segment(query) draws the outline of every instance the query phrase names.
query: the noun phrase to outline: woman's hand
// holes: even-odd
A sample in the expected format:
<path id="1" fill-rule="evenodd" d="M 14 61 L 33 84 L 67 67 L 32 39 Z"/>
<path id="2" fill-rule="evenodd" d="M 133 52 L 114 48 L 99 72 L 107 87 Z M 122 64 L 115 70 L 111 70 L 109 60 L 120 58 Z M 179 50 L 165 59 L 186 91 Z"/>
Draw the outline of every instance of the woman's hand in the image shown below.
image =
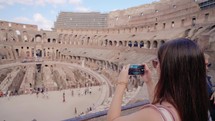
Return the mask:
<path id="1" fill-rule="evenodd" d="M 152 79 L 151 72 L 146 64 L 142 64 L 145 66 L 145 70 L 144 75 L 141 75 L 143 80 L 146 84 L 148 92 L 150 102 L 151 101 L 152 102 L 154 98 L 154 95 L 155 85 Z"/>
<path id="2" fill-rule="evenodd" d="M 146 64 L 143 64 L 145 68 L 144 71 L 144 75 L 141 75 L 142 78 L 145 83 L 151 83 L 152 81 L 151 71 L 150 70 Z"/>
<path id="3" fill-rule="evenodd" d="M 116 82 L 117 86 L 112 100 L 110 107 L 110 109 L 109 109 L 107 117 L 108 121 L 113 121 L 115 119 L 119 118 L 121 114 L 121 108 L 123 96 L 125 90 L 128 82 L 128 76 L 129 78 L 128 71 L 130 65 L 127 65 L 123 66 L 123 67 L 118 77 L 117 84 Z"/>
<path id="4" fill-rule="evenodd" d="M 122 83 L 127 84 L 128 83 L 128 79 L 129 77 L 128 72 L 130 64 L 126 65 L 124 65 L 118 77 L 117 83 Z"/>

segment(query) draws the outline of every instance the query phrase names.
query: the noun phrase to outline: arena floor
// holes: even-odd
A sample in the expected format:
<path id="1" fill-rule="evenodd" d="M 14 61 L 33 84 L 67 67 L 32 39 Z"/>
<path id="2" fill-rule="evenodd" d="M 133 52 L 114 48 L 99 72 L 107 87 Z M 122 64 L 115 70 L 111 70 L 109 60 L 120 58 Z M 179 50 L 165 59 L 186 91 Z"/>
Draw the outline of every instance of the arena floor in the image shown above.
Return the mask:
<path id="1" fill-rule="evenodd" d="M 79 115 L 83 112 L 84 113 L 91 107 L 93 110 L 95 104 L 99 99 L 102 94 L 102 89 L 101 85 L 96 87 L 91 87 L 92 94 L 89 93 L 85 95 L 84 92 L 85 88 L 77 89 L 73 89 L 73 97 L 72 94 L 72 90 L 70 89 L 68 90 L 54 91 L 42 94 L 40 93 L 38 96 L 35 94 L 22 95 L 18 96 L 6 97 L 0 98 L 0 120 L 3 121 L 54 121 L 58 121 L 74 117 Z M 65 91 L 65 102 L 63 102 L 63 94 Z M 77 114 L 75 114 L 75 106 L 77 109 Z"/>

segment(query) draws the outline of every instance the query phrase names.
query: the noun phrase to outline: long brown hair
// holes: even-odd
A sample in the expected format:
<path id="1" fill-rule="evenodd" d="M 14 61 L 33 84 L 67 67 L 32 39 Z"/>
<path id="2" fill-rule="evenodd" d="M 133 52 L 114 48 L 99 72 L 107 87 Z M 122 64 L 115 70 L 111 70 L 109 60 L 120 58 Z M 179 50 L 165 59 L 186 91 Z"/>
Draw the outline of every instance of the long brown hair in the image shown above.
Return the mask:
<path id="1" fill-rule="evenodd" d="M 175 107 L 179 114 L 181 121 L 208 121 L 208 97 L 206 87 L 206 73 L 204 55 L 196 43 L 188 39 L 184 38 L 180 38 L 173 40 L 169 41 L 161 46 L 158 51 L 158 57 L 160 64 L 160 77 L 158 82 L 156 86 L 154 99 L 152 103 L 162 103 L 162 101 L 166 101 L 170 103 Z"/>

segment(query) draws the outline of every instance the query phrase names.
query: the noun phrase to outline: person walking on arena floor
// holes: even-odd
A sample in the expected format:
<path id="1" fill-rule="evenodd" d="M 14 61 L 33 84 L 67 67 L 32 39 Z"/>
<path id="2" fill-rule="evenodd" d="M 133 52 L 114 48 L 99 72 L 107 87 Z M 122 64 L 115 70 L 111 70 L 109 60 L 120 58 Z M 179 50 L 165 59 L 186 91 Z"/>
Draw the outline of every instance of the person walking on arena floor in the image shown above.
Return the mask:
<path id="1" fill-rule="evenodd" d="M 153 61 L 156 67 L 159 75 L 159 79 L 154 89 L 154 83 L 151 76 L 151 72 L 146 64 L 142 64 L 145 66 L 145 73 L 141 76 L 147 86 L 149 94 L 152 100 L 152 103 L 144 106 L 142 109 L 129 115 L 121 116 L 121 107 L 123 95 L 127 85 L 129 76 L 128 73 L 129 65 L 123 67 L 119 75 L 115 93 L 110 106 L 107 117 L 108 121 L 167 121 L 208 121 L 208 97 L 206 87 L 206 73 L 204 55 L 202 51 L 194 41 L 185 38 L 181 38 L 173 40 L 167 42 L 160 47 L 158 51 L 158 59 Z"/>
<path id="2" fill-rule="evenodd" d="M 63 92 L 63 102 L 65 102 L 65 92 Z"/>

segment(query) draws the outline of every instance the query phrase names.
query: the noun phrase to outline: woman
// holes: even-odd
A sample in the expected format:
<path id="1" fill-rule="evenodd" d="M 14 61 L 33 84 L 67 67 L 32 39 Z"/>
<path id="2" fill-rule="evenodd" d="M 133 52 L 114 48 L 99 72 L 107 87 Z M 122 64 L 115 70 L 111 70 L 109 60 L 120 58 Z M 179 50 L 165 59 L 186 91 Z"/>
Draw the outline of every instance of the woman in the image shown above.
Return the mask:
<path id="1" fill-rule="evenodd" d="M 192 40 L 182 38 L 169 41 L 161 46 L 158 51 L 158 62 L 156 66 L 159 76 L 159 80 L 154 89 L 154 83 L 151 77 L 151 73 L 147 65 L 144 63 L 145 69 L 145 73 L 142 77 L 147 86 L 149 95 L 152 100 L 152 104 L 144 106 L 141 110 L 129 115 L 125 116 L 120 116 L 121 111 L 121 107 L 123 94 L 126 88 L 126 84 L 128 83 L 128 71 L 129 65 L 123 67 L 123 68 L 119 75 L 118 82 L 115 93 L 110 108 L 108 112 L 108 121 L 208 121 L 208 99 L 206 87 L 206 72 L 203 52 L 199 48 Z"/>

